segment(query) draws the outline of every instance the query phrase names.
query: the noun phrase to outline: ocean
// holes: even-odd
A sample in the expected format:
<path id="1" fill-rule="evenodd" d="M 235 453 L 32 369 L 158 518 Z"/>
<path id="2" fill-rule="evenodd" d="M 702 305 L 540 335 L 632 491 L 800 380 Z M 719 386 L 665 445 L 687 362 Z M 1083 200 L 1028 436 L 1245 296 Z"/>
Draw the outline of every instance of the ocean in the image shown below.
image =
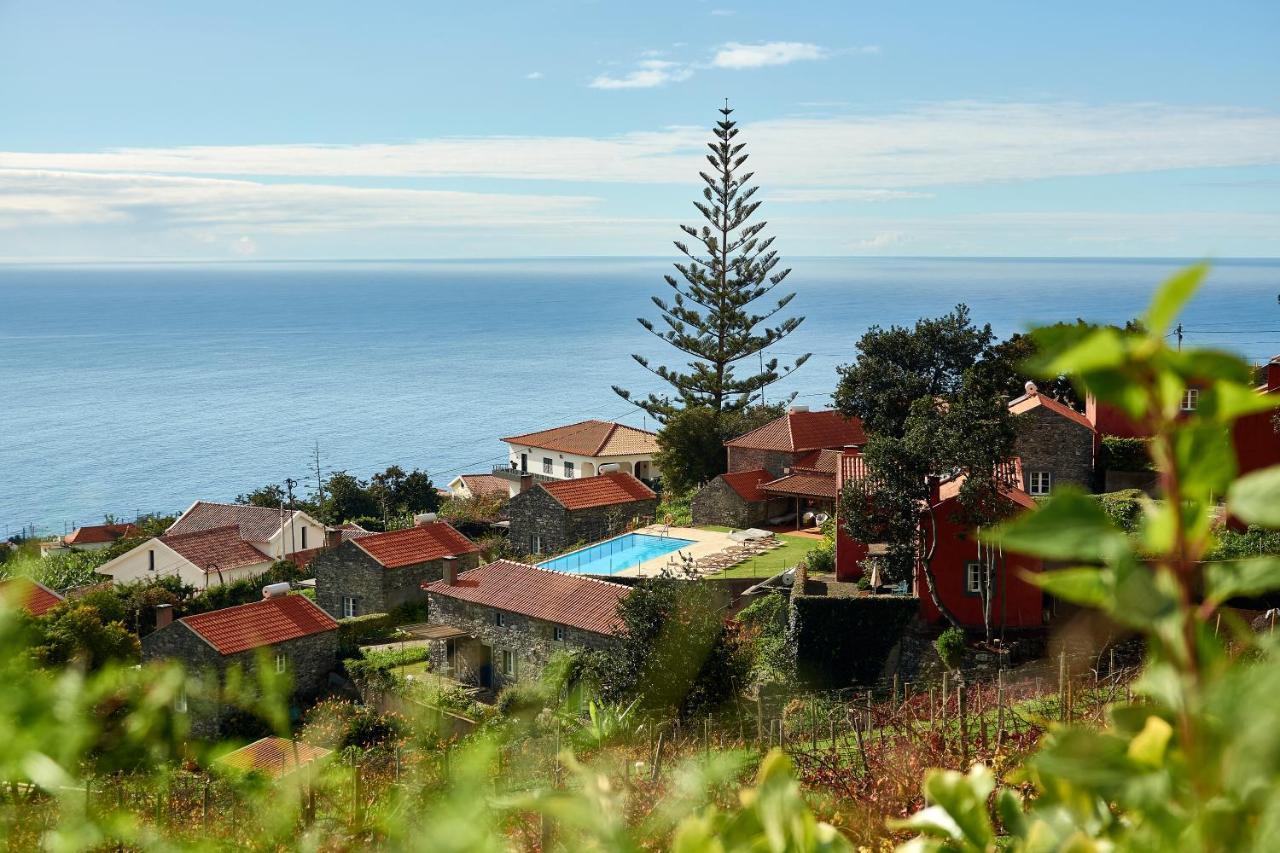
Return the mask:
<path id="1" fill-rule="evenodd" d="M 615 383 L 639 392 L 661 390 L 629 354 L 642 352 L 658 363 L 679 361 L 677 354 L 641 329 L 634 318 L 656 316 L 648 297 L 668 294 L 664 259 L 565 259 L 561 260 L 0 266 L 0 535 L 33 524 L 42 532 L 58 532 L 111 515 L 179 511 L 196 499 L 222 500 L 292 475 L 308 488 L 313 447 L 318 444 L 322 468 L 367 476 L 392 464 L 427 469 L 440 487 L 459 473 L 485 471 L 505 457 L 499 437 L 595 417 L 654 426 L 609 389 Z M 798 293 L 788 311 L 808 319 L 775 350 L 781 359 L 812 351 L 810 362 L 768 396 L 797 393 L 797 402 L 822 407 L 835 384 L 835 366 L 852 360 L 857 337 L 870 325 L 902 324 L 967 302 L 975 318 L 1004 335 L 1038 321 L 1084 319 L 1117 322 L 1139 315 L 1154 285 L 1185 262 L 1171 260 L 794 258 L 785 287 Z M 1256 361 L 1280 352 L 1280 260 L 1218 260 L 1207 285 L 1184 315 L 1185 344 L 1232 349 Z"/>

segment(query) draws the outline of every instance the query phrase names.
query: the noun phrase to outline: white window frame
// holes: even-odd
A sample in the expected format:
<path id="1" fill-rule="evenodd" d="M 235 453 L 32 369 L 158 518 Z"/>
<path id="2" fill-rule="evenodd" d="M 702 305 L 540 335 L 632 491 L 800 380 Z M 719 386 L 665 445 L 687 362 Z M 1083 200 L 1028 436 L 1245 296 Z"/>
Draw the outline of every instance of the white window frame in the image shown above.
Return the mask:
<path id="1" fill-rule="evenodd" d="M 178 694 L 174 700 L 173 706 L 176 713 L 186 713 L 188 710 L 188 698 L 186 686 L 184 684 L 180 689 Z"/>
<path id="2" fill-rule="evenodd" d="M 1184 412 L 1190 412 L 1195 411 L 1198 407 L 1200 392 L 1198 388 L 1188 388 L 1184 390 L 1180 403 L 1180 410 Z"/>
<path id="3" fill-rule="evenodd" d="M 306 551 L 307 547 L 307 529 L 306 525 L 302 525 L 300 529 L 301 545 L 301 549 Z"/>
<path id="4" fill-rule="evenodd" d="M 564 478 L 567 479 L 571 479 L 575 478 L 575 471 L 576 467 L 574 462 L 569 460 L 564 460 L 562 469 Z"/>
<path id="5" fill-rule="evenodd" d="M 287 671 L 288 665 L 288 656 L 284 653 L 278 650 L 275 655 L 275 668 L 277 673 L 283 673 Z"/>
<path id="6" fill-rule="evenodd" d="M 342 612 L 344 618 L 352 618 L 356 616 L 356 599 L 352 596 L 342 596 Z"/>
<path id="7" fill-rule="evenodd" d="M 566 642 L 567 632 L 565 626 L 556 624 L 553 628 L 553 637 L 555 642 Z"/>
<path id="8" fill-rule="evenodd" d="M 512 650 L 508 649 L 501 649 L 499 652 L 499 670 L 502 675 L 512 678 L 516 678 L 516 666 L 517 668 L 516 656 Z"/>
<path id="9" fill-rule="evenodd" d="M 543 469 L 542 473 L 546 475 L 554 475 L 554 465 L 553 460 L 549 457 L 543 457 L 542 461 L 543 465 L 542 464 Z"/>
<path id="10" fill-rule="evenodd" d="M 506 627 L 505 613 L 500 610 L 494 610 L 494 625 L 497 627 Z"/>
<path id="11" fill-rule="evenodd" d="M 966 594 L 975 595 L 981 594 L 982 590 L 982 577 L 985 567 L 983 563 L 979 561 L 967 561 L 965 564 L 965 576 L 964 581 Z"/>
<path id="12" fill-rule="evenodd" d="M 1033 471 L 1028 473 L 1028 493 L 1032 496 L 1045 496 L 1050 494 L 1052 489 L 1052 473 L 1048 471 Z"/>

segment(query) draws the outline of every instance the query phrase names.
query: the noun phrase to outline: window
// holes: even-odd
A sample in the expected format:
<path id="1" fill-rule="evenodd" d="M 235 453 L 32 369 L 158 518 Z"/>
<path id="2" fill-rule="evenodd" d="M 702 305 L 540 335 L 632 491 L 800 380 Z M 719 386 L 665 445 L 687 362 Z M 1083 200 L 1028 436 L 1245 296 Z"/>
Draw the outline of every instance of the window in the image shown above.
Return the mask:
<path id="1" fill-rule="evenodd" d="M 499 663 L 500 672 L 505 676 L 512 677 L 516 676 L 516 662 L 514 657 L 514 653 L 510 650 L 505 649 L 500 652 Z"/>
<path id="2" fill-rule="evenodd" d="M 155 554 L 154 550 L 148 550 L 148 570 L 154 572 L 155 570 Z"/>
<path id="3" fill-rule="evenodd" d="M 553 630 L 554 640 L 557 642 L 564 642 L 566 638 L 566 630 L 564 626 L 560 625 L 555 625 Z"/>
<path id="4" fill-rule="evenodd" d="M 355 598 L 350 596 L 344 596 L 342 600 L 342 613 L 345 618 L 350 618 L 357 615 Z"/>
<path id="5" fill-rule="evenodd" d="M 563 474 L 565 479 L 572 479 L 575 475 L 575 463 L 571 461 L 563 461 Z"/>
<path id="6" fill-rule="evenodd" d="M 495 611 L 494 616 L 494 624 L 498 627 L 505 627 L 506 624 L 505 619 L 505 614 L 501 611 Z"/>
<path id="7" fill-rule="evenodd" d="M 1188 388 L 1183 393 L 1180 406 L 1181 410 L 1185 412 L 1195 411 L 1198 407 L 1199 389 L 1193 388 Z"/>
<path id="8" fill-rule="evenodd" d="M 277 652 L 275 656 L 275 665 L 277 673 L 284 673 L 287 669 L 288 659 L 286 655 L 281 652 Z"/>
<path id="9" fill-rule="evenodd" d="M 549 475 L 553 474 L 553 463 L 552 459 L 548 457 L 543 457 L 542 463 L 543 473 Z"/>
<path id="10" fill-rule="evenodd" d="M 180 690 L 174 701 L 174 711 L 178 713 L 186 713 L 188 709 L 187 692 L 185 686 L 180 689 Z"/>
<path id="11" fill-rule="evenodd" d="M 1045 471 L 1034 471 L 1029 473 L 1028 478 L 1029 494 L 1033 496 L 1042 496 L 1050 494 L 1052 485 L 1052 479 L 1051 472 Z"/>
<path id="12" fill-rule="evenodd" d="M 533 534 L 531 541 L 531 553 L 536 554 L 541 554 L 542 552 L 540 534 Z"/>
<path id="13" fill-rule="evenodd" d="M 301 548 L 305 550 L 307 547 L 307 528 L 305 525 L 301 527 Z"/>
<path id="14" fill-rule="evenodd" d="M 965 567 L 966 571 L 965 578 L 965 592 L 971 594 L 978 594 L 982 593 L 984 565 L 980 562 L 968 562 Z"/>

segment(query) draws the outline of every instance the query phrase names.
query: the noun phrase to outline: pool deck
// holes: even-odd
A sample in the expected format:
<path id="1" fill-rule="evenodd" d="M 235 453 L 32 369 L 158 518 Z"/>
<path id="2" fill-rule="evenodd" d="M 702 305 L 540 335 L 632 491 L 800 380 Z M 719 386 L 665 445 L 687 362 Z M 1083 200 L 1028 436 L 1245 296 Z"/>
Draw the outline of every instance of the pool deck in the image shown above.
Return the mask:
<path id="1" fill-rule="evenodd" d="M 651 525 L 632 532 L 646 535 L 688 540 L 692 543 L 676 552 L 665 554 L 640 564 L 633 568 L 618 572 L 613 576 L 652 577 L 657 575 L 674 560 L 679 563 L 679 555 L 699 559 L 719 553 L 729 546 L 737 543 L 725 532 L 679 527 L 672 527 L 668 530 L 662 525 Z"/>

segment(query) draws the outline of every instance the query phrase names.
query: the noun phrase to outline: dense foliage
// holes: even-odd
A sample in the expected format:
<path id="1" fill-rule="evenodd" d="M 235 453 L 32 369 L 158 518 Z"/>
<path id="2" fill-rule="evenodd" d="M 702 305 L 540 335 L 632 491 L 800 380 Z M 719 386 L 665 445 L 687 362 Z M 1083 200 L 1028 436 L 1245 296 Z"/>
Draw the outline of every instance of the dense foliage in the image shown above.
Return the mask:
<path id="1" fill-rule="evenodd" d="M 1152 471 L 1154 467 L 1148 451 L 1149 441 L 1144 438 L 1109 436 L 1102 436 L 1098 463 L 1099 469 L 1104 472 L 1110 470 L 1131 472 Z"/>
<path id="2" fill-rule="evenodd" d="M 788 318 L 767 326 L 795 297 L 790 293 L 764 309 L 753 308 L 753 303 L 766 296 L 788 276 L 790 269 L 775 271 L 779 261 L 772 238 L 761 237 L 766 222 L 748 223 L 762 202 L 751 200 L 758 187 L 747 186 L 753 173 L 742 171 L 747 159 L 744 144 L 735 141 L 739 132 L 726 104 L 709 145 L 711 172 L 699 173 L 704 183 L 703 200 L 694 203 L 706 222 L 701 228 L 683 224 L 682 231 L 697 243 L 693 248 L 679 240 L 674 245 L 688 261 L 674 264 L 682 280 L 670 275 L 664 278 L 675 294 L 670 301 L 656 296 L 651 299 L 660 312 L 661 324 L 639 317 L 640 326 L 690 359 L 687 372 L 651 364 L 649 358 L 635 353 L 632 358 L 672 388 L 675 396 L 653 394 L 634 400 L 630 391 L 614 386 L 615 392 L 663 421 L 682 408 L 706 407 L 717 413 L 741 410 L 756 400 L 764 388 L 800 367 L 810 356 L 802 354 L 790 367 L 780 368 L 777 358 L 763 359 L 763 351 L 796 330 L 804 318 Z M 739 377 L 734 370 L 743 360 L 754 369 L 756 357 L 761 359 L 760 371 Z"/>
<path id="3" fill-rule="evenodd" d="M 847 598 L 803 595 L 792 598 L 793 613 L 790 628 L 790 642 L 794 650 L 797 672 L 807 685 L 822 689 L 846 687 L 853 684 L 873 684 L 881 677 L 884 664 L 907 624 L 917 614 L 918 602 L 913 598 L 898 596 L 860 596 Z"/>
<path id="4" fill-rule="evenodd" d="M 659 451 L 654 460 L 661 474 L 663 487 L 680 493 L 692 491 L 727 470 L 727 453 L 724 442 L 751 431 L 785 414 L 787 408 L 783 403 L 768 404 L 756 403 L 733 411 L 719 412 L 707 406 L 689 407 L 670 413 L 658 434 Z"/>

